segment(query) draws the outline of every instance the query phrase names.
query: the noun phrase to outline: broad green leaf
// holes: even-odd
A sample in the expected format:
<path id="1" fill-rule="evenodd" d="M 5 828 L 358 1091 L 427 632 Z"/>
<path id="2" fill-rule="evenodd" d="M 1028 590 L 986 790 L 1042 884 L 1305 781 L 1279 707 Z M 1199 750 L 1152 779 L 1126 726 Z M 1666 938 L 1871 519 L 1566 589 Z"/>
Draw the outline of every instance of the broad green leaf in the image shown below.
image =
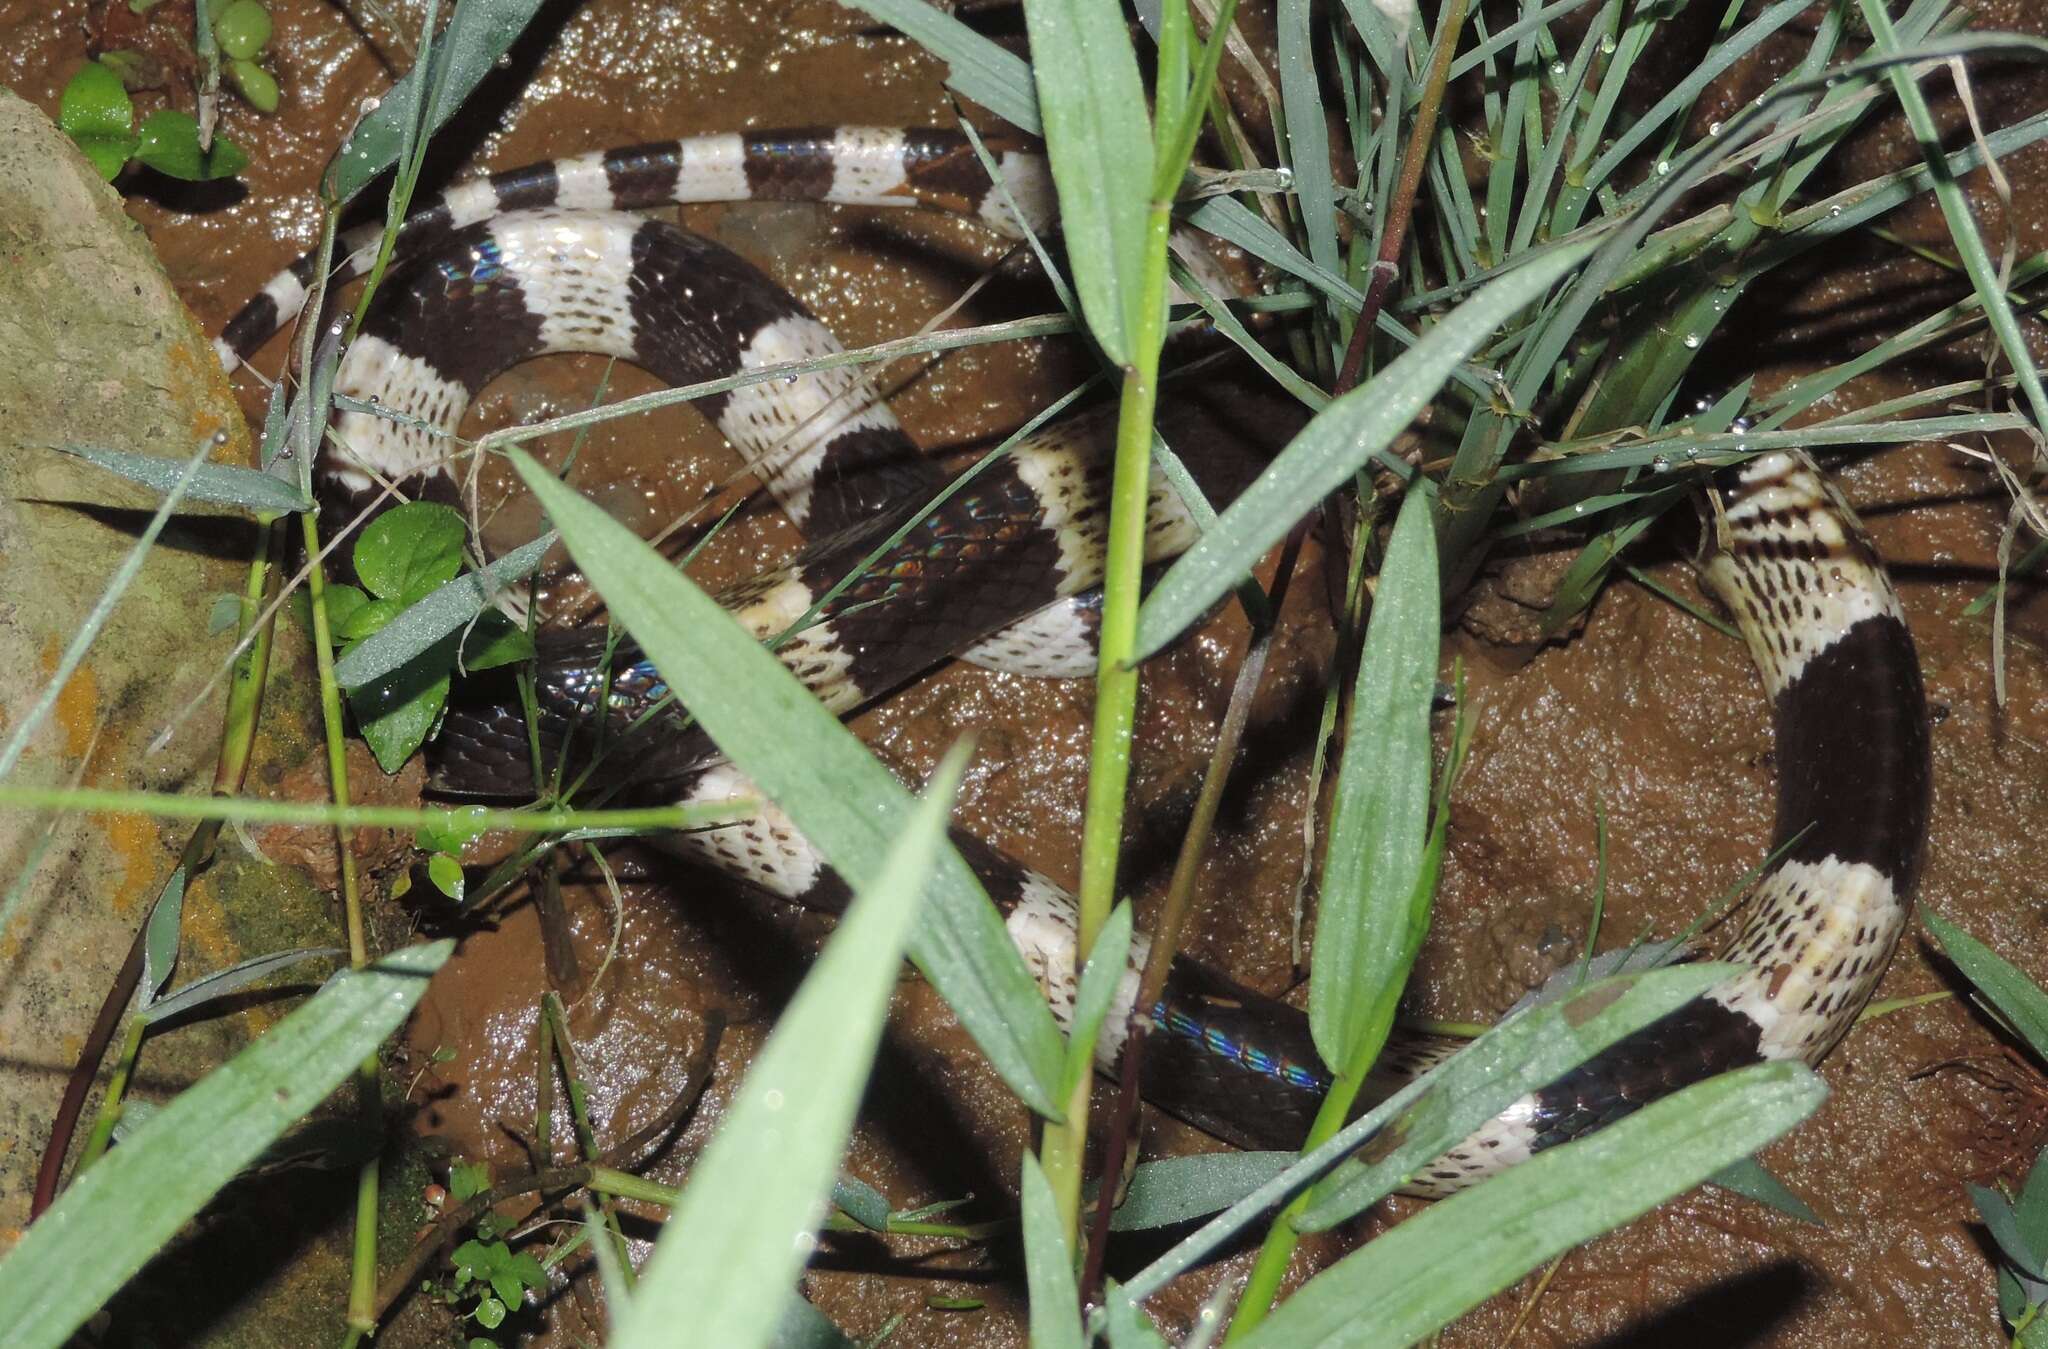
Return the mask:
<path id="1" fill-rule="evenodd" d="M 1436 396 L 1453 371 L 1511 316 L 1542 294 L 1591 254 L 1591 243 L 1548 254 L 1493 281 L 1452 312 L 1372 379 L 1329 404 L 1170 569 L 1145 601 L 1140 613 L 1137 658 L 1144 659 L 1172 641 L 1253 568 L 1259 558 L 1330 492 L 1346 482 L 1377 451 L 1384 450 Z"/>
<path id="2" fill-rule="evenodd" d="M 1235 1151 L 1165 1158 L 1140 1164 L 1133 1173 L 1122 1203 L 1117 1207 L 1110 1226 L 1113 1231 L 1139 1230 L 1177 1224 L 1224 1209 L 1265 1184 L 1295 1161 L 1297 1153 Z"/>
<path id="3" fill-rule="evenodd" d="M 310 960 L 347 956 L 344 949 L 330 947 L 296 949 L 254 957 L 193 981 L 170 995 L 151 1002 L 136 1014 L 146 1024 L 161 1022 L 244 988 L 273 973 Z"/>
<path id="4" fill-rule="evenodd" d="M 923 0 L 841 0 L 915 40 L 949 65 L 948 85 L 964 97 L 974 100 L 1029 134 L 1039 135 L 1041 128 L 1031 67 L 1021 58 L 971 28 L 946 11 Z"/>
<path id="5" fill-rule="evenodd" d="M 355 615 L 371 603 L 362 590 L 354 585 L 330 581 L 325 586 L 324 600 L 327 611 L 330 632 L 343 639 L 349 638 L 352 633 Z M 365 632 L 374 632 L 383 625 L 380 621 L 375 627 L 369 628 Z"/>
<path id="6" fill-rule="evenodd" d="M 631 531 L 565 486 L 523 452 L 514 450 L 510 458 L 558 527 L 574 559 L 707 733 L 857 889 L 874 879 L 913 809 L 909 795 L 855 738 L 723 609 Z M 940 880 L 911 940 L 910 952 L 1012 1090 L 1036 1111 L 1054 1117 L 1063 1043 L 1042 995 L 977 880 L 949 846 L 941 851 Z"/>
<path id="7" fill-rule="evenodd" d="M 362 970 L 345 971 L 252 1044 L 169 1103 L 72 1183 L 0 1263 L 0 1306 L 7 1307 L 9 1349 L 57 1349 L 210 1200 L 216 1191 L 342 1082 L 402 1023 L 454 946 L 444 940 L 399 951 Z"/>
<path id="8" fill-rule="evenodd" d="M 772 1341 L 785 1294 L 809 1252 L 822 1203 L 831 1188 L 877 1047 L 901 957 L 921 899 L 930 889 L 967 751 L 958 746 L 947 757 L 872 884 L 860 885 L 852 905 L 745 1076 L 714 1137 L 701 1154 L 642 1274 L 631 1310 L 621 1319 L 612 1343 L 619 1349 L 646 1349 L 675 1343 L 678 1327 L 688 1326 L 692 1342 L 743 1349 Z M 576 533 L 562 520 L 573 547 Z"/>
<path id="9" fill-rule="evenodd" d="M 1096 1043 L 1110 1005 L 1127 972 L 1133 925 L 1129 900 L 1118 902 L 1100 931 L 1079 978 L 1071 1021 L 1062 1096 L 1065 1100 L 1094 1067 Z"/>
<path id="10" fill-rule="evenodd" d="M 414 501 L 400 504 L 371 520 L 353 546 L 353 565 L 365 588 L 376 597 L 413 604 L 455 577 L 460 570 L 466 530 L 461 515 L 452 508 L 438 503 Z"/>
<path id="11" fill-rule="evenodd" d="M 337 618 L 329 611 L 329 630 L 342 642 L 356 642 L 369 637 L 382 630 L 404 610 L 402 602 L 396 599 L 365 599 L 362 603 L 350 606 L 343 602 L 347 612 L 346 618 Z"/>
<path id="12" fill-rule="evenodd" d="M 349 691 L 348 701 L 380 766 L 388 774 L 395 774 L 428 737 L 447 699 L 456 652 L 456 637 L 452 634 L 385 678 Z"/>
<path id="13" fill-rule="evenodd" d="M 1020 1197 L 1027 1285 L 1029 1297 L 1031 1349 L 1084 1349 L 1085 1341 L 1080 1320 L 1074 1261 L 1062 1232 L 1057 1205 L 1049 1183 L 1035 1155 L 1028 1148 L 1023 1151 Z"/>
<path id="14" fill-rule="evenodd" d="M 70 79 L 60 97 L 58 123 L 104 178 L 110 181 L 117 176 L 135 149 L 132 103 L 117 73 L 102 62 L 89 61 Z"/>
<path id="15" fill-rule="evenodd" d="M 423 596 L 368 635 L 335 664 L 335 680 L 345 689 L 353 689 L 392 672 L 479 615 L 504 588 L 530 577 L 558 537 L 551 532 L 489 563 L 482 571 L 459 574 Z M 501 637 L 489 639 L 478 655 L 502 654 L 512 647 L 498 647 Z M 474 659 L 465 649 L 467 669 L 484 669 L 503 661 Z M 461 538 L 458 532 L 454 547 L 459 566 Z"/>
<path id="16" fill-rule="evenodd" d="M 500 667 L 531 658 L 536 654 L 535 644 L 525 631 L 501 611 L 487 608 L 476 616 L 476 621 L 464 632 L 459 668 L 472 673 Z"/>
<path id="17" fill-rule="evenodd" d="M 215 135 L 209 148 L 200 149 L 197 120 L 190 114 L 170 108 L 151 113 L 141 124 L 134 159 L 159 172 L 184 181 L 206 181 L 234 177 L 249 166 L 249 157 L 238 145 L 224 136 Z"/>
<path id="18" fill-rule="evenodd" d="M 1420 1340 L 1554 1256 L 1631 1220 L 1775 1139 L 1811 1114 L 1826 1096 L 1825 1085 L 1801 1062 L 1775 1062 L 1744 1068 L 1687 1088 L 1569 1145 L 1543 1152 L 1480 1185 L 1441 1201 L 1310 1280 L 1242 1341 L 1246 1349 L 1401 1345 Z"/>
<path id="19" fill-rule="evenodd" d="M 2048 994 L 2025 974 L 1963 930 L 1922 905 L 1919 916 L 1963 974 L 2003 1014 L 2041 1060 L 2048 1061 Z"/>
<path id="20" fill-rule="evenodd" d="M 1113 363 L 1124 366 L 1134 358 L 1131 342 L 1149 316 L 1142 313 L 1149 199 L 1154 166 L 1145 92 L 1121 6 L 1104 0 L 1034 0 L 1025 7 L 1039 106 L 1074 285 L 1092 335 Z"/>
<path id="21" fill-rule="evenodd" d="M 287 514 L 309 510 L 313 504 L 299 496 L 288 484 L 260 471 L 228 465 L 203 463 L 194 471 L 184 494 L 187 498 L 241 507 L 259 515 Z M 182 475 L 182 465 L 174 459 L 89 446 L 67 445 L 58 447 L 60 452 L 86 461 L 163 493 L 169 492 Z"/>
<path id="22" fill-rule="evenodd" d="M 1317 1050 L 1334 1072 L 1360 1074 L 1370 1067 L 1390 1028 L 1396 1003 L 1424 936 L 1435 886 L 1422 890 L 1433 750 L 1429 728 L 1438 657 L 1441 604 L 1430 491 L 1418 482 L 1403 498 L 1378 583 L 1352 698 L 1351 717 L 1337 779 L 1311 962 L 1309 1021 Z"/>
<path id="23" fill-rule="evenodd" d="M 429 134 L 441 127 L 511 47 L 540 8 L 541 0 L 459 0 L 444 31 L 434 38 L 426 68 L 415 66 L 360 120 L 327 170 L 322 191 L 328 202 L 347 202 L 394 163 L 418 114 L 422 88 L 436 91 L 427 113 L 425 131 Z"/>

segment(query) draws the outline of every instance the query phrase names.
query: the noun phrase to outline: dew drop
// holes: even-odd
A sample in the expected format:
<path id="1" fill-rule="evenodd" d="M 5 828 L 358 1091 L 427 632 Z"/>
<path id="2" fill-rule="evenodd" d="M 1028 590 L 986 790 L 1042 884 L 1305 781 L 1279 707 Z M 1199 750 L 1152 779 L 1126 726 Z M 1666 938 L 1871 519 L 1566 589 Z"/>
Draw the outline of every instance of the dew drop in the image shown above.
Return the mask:
<path id="1" fill-rule="evenodd" d="M 1696 334 L 1687 334 L 1683 340 L 1684 346 L 1689 349 L 1698 349 L 1701 345 L 1701 338 Z"/>
<path id="2" fill-rule="evenodd" d="M 1667 474 L 1671 468 L 1670 460 L 1665 456 L 1660 454 L 1652 458 L 1649 466 L 1652 474 Z"/>

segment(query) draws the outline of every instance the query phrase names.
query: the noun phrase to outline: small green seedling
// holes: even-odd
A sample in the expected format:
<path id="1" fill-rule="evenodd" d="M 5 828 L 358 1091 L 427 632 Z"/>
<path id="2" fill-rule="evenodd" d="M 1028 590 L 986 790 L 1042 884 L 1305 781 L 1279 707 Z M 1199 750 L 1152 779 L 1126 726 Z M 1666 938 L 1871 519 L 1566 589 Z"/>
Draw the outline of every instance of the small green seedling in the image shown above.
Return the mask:
<path id="1" fill-rule="evenodd" d="M 383 629 L 462 570 L 465 528 L 459 512 L 437 503 L 408 502 L 389 510 L 368 525 L 353 547 L 354 568 L 364 588 L 333 584 L 326 589 L 330 630 L 347 647 Z M 497 610 L 488 610 L 464 633 L 449 634 L 382 679 L 353 690 L 348 696 L 366 739 L 384 772 L 396 773 L 428 737 L 446 701 L 454 669 L 481 670 L 523 659 L 533 652 L 525 633 Z M 446 867 L 432 879 L 447 893 L 445 881 L 460 876 Z"/>
<path id="2" fill-rule="evenodd" d="M 86 63 L 67 85 L 60 98 L 59 124 L 106 180 L 111 181 L 133 160 L 168 176 L 193 182 L 233 177 L 249 165 L 247 153 L 224 136 L 214 136 L 210 149 L 200 149 L 197 121 L 188 113 L 164 108 L 144 118 L 138 131 L 134 123 L 134 108 L 119 74 L 106 63 L 95 61 Z"/>
<path id="3" fill-rule="evenodd" d="M 221 54 L 227 58 L 229 80 L 247 103 L 264 113 L 274 112 L 279 103 L 280 89 L 274 76 L 256 61 L 272 35 L 272 21 L 268 9 L 257 0 L 232 0 L 219 10 L 214 20 L 215 35 Z"/>
<path id="4" fill-rule="evenodd" d="M 527 1289 L 540 1290 L 546 1288 L 547 1276 L 539 1261 L 529 1253 L 513 1253 L 505 1242 L 469 1240 L 458 1246 L 453 1256 L 455 1267 L 454 1290 L 458 1297 L 475 1296 L 478 1301 L 469 1314 L 486 1330 L 497 1329 L 515 1307 L 522 1305 Z"/>

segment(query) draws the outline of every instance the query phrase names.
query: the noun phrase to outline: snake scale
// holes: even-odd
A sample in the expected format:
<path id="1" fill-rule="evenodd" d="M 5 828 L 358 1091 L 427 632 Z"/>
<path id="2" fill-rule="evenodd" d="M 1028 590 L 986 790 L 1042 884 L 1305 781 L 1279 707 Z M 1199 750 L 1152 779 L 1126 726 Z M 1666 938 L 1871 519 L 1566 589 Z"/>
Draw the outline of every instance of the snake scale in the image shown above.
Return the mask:
<path id="1" fill-rule="evenodd" d="M 462 499 L 444 447 L 472 398 L 503 369 L 546 352 L 593 352 L 630 361 L 679 386 L 840 350 L 831 333 L 776 284 L 719 245 L 628 211 L 676 202 L 766 199 L 931 207 L 976 217 L 1007 236 L 1050 219 L 1052 194 L 1042 158 L 999 146 L 1000 192 L 961 135 L 946 131 L 831 128 L 708 136 L 561 159 L 460 184 L 405 224 L 398 243 L 408 265 L 388 279 L 339 372 L 336 389 L 410 420 L 345 411 L 315 473 L 325 509 L 349 519 L 391 486 L 407 497 Z M 1926 714 L 1916 653 L 1888 575 L 1844 500 L 1809 459 L 1773 452 L 1713 479 L 1699 573 L 1735 617 L 1773 705 L 1779 775 L 1775 851 L 1723 956 L 1745 970 L 1514 1106 L 1410 1180 L 1409 1193 L 1446 1194 L 1695 1081 L 1754 1060 L 1823 1057 L 1866 1004 L 1902 932 L 1931 796 Z M 1100 581 L 1107 512 L 1107 424 L 1089 415 L 1045 427 L 942 501 L 777 653 L 831 709 L 849 713 L 952 656 L 1042 675 L 1092 671 L 1092 588 Z M 747 384 L 697 402 L 811 541 L 797 557 L 723 593 L 720 602 L 756 636 L 775 637 L 949 483 L 854 374 L 845 366 Z M 1183 958 L 1157 1007 L 1143 1090 L 1161 1106 L 1240 1146 L 1297 1147 L 1328 1085 L 1301 1012 Z M 576 723 L 608 718 L 611 750 L 644 794 L 702 803 L 754 797 L 753 786 L 669 711 L 632 725 L 667 694 L 657 671 L 624 647 L 601 684 L 602 634 L 570 632 L 545 639 L 539 660 L 543 741 L 556 748 Z M 1071 1012 L 1076 976 L 1074 905 L 1061 886 L 955 830 L 1057 1015 Z M 747 822 L 676 836 L 670 844 L 784 899 L 832 911 L 846 901 L 841 883 L 773 806 Z M 515 705 L 457 706 L 438 735 L 434 784 L 452 795 L 530 794 L 525 722 Z M 234 316 L 216 347 L 231 371 L 304 308 L 315 264 L 303 258 Z M 1197 526 L 1170 489 L 1152 491 L 1147 560 L 1164 561 L 1189 545 Z M 1147 943 L 1139 937 L 1100 1046 L 1100 1066 L 1113 1069 L 1122 1051 Z M 1396 1036 L 1378 1071 L 1383 1091 L 1442 1058 L 1449 1044 Z M 343 239 L 343 273 L 365 272 L 375 245 L 363 234 Z"/>

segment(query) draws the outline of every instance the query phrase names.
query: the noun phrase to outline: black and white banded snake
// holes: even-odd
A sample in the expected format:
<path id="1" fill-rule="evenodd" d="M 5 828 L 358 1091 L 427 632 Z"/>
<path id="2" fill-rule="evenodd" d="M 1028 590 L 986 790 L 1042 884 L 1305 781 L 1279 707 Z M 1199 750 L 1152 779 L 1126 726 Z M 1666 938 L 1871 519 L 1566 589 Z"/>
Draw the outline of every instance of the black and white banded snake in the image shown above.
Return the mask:
<path id="1" fill-rule="evenodd" d="M 1926 712 L 1916 654 L 1888 576 L 1839 492 L 1802 456 L 1773 452 L 1718 477 L 1699 572 L 1736 618 L 1772 702 L 1780 780 L 1774 853 L 1722 958 L 1747 969 L 1512 1107 L 1412 1179 L 1408 1193 L 1440 1195 L 1595 1128 L 1679 1087 L 1751 1061 L 1824 1056 L 1867 1003 L 1904 926 L 1930 808 Z M 389 280 L 340 370 L 336 390 L 451 433 L 473 397 L 504 368 L 551 351 L 593 352 L 630 361 L 676 386 L 839 349 L 834 336 L 772 282 L 718 245 L 624 211 L 676 202 L 772 199 L 934 207 L 973 215 L 1011 233 L 1011 202 L 1035 225 L 1050 216 L 1050 183 L 1036 155 L 1005 149 L 999 194 L 957 133 L 843 128 L 709 136 L 559 160 L 459 185 L 406 223 L 399 245 L 410 266 Z M 1108 501 L 1099 423 L 1085 417 L 1041 430 L 933 512 L 778 654 L 833 711 L 849 713 L 952 656 L 1042 675 L 1091 672 L 1089 591 L 1099 580 Z M 757 636 L 775 636 L 946 482 L 854 374 L 844 367 L 744 386 L 697 402 L 813 542 L 797 558 L 719 596 Z M 1297 1147 L 1327 1086 L 1301 1012 L 1182 958 L 1158 1008 L 1144 1089 L 1158 1103 L 1227 1140 L 1251 1147 Z M 387 483 L 409 496 L 460 499 L 440 436 L 402 421 L 347 411 L 316 471 L 324 503 L 343 519 Z M 1071 1011 L 1076 973 L 1073 904 L 1060 886 L 955 831 L 1058 1015 Z M 844 890 L 774 807 L 748 822 L 675 837 L 674 846 L 785 899 L 830 910 Z M 440 732 L 436 784 L 453 794 L 531 793 L 525 720 L 514 706 L 456 709 Z M 756 795 L 706 740 L 656 720 L 623 746 L 639 779 L 674 799 L 712 802 Z M 549 638 L 541 656 L 544 731 L 595 713 L 598 636 Z M 304 308 L 313 263 L 303 259 L 236 314 L 216 348 L 230 371 Z M 1196 527 L 1170 489 L 1153 489 L 1147 558 L 1160 561 L 1188 546 Z M 621 729 L 664 691 L 654 671 L 625 657 L 613 671 L 609 717 Z M 1105 1069 L 1120 1056 L 1146 943 L 1140 937 L 1099 1049 Z M 1413 1040 L 1389 1046 L 1387 1075 L 1411 1074 L 1447 1053 L 1447 1045 Z M 368 269 L 367 239 L 347 237 L 348 271 Z"/>

